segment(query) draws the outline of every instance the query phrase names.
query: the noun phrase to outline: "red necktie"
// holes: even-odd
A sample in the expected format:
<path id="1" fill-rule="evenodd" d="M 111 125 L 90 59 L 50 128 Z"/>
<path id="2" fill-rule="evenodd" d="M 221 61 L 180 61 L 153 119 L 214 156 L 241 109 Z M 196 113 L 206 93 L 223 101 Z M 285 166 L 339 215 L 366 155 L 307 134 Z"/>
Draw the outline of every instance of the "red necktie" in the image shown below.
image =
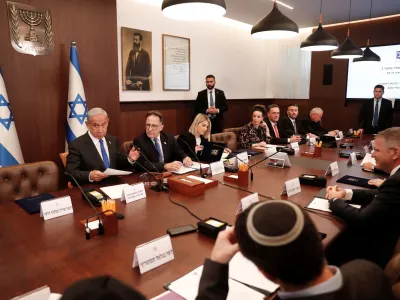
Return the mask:
<path id="1" fill-rule="evenodd" d="M 273 126 L 276 138 L 280 138 L 279 133 L 275 122 Z"/>

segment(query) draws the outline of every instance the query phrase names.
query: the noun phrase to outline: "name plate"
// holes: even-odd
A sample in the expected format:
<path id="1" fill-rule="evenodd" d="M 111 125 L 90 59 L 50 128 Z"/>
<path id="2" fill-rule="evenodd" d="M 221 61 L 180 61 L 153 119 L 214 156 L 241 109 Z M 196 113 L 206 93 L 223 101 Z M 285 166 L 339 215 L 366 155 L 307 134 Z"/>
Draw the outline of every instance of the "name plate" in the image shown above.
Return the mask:
<path id="1" fill-rule="evenodd" d="M 293 142 L 292 144 L 291 142 L 291 146 L 295 151 L 299 150 L 299 143 L 297 142 Z"/>
<path id="2" fill-rule="evenodd" d="M 270 157 L 272 158 L 268 158 L 266 162 L 266 166 L 271 167 L 284 168 L 285 164 L 285 159 L 278 158 L 274 158 Z"/>
<path id="3" fill-rule="evenodd" d="M 146 198 L 146 194 L 145 189 L 143 182 L 137 184 L 128 186 L 123 189 L 121 198 L 121 202 L 126 202 L 127 204 L 141 199 Z"/>
<path id="4" fill-rule="evenodd" d="M 357 164 L 357 157 L 355 152 L 353 152 L 350 154 L 350 158 L 349 161 L 351 165 L 353 165 Z"/>
<path id="5" fill-rule="evenodd" d="M 238 206 L 237 213 L 238 214 L 242 212 L 247 209 L 250 205 L 254 203 L 259 202 L 259 198 L 258 193 L 254 193 L 241 199 Z"/>
<path id="6" fill-rule="evenodd" d="M 375 140 L 372 140 L 370 143 L 370 145 L 372 149 L 373 151 L 375 147 Z"/>
<path id="7" fill-rule="evenodd" d="M 211 163 L 210 166 L 212 176 L 222 173 L 226 172 L 225 171 L 224 165 L 223 161 L 219 161 L 217 162 Z"/>
<path id="8" fill-rule="evenodd" d="M 301 188 L 299 180 L 299 178 L 294 178 L 294 179 L 286 181 L 284 185 L 282 195 L 287 194 L 288 198 L 289 197 L 296 194 L 301 192 Z"/>
<path id="9" fill-rule="evenodd" d="M 139 266 L 140 273 L 143 274 L 149 271 L 174 259 L 174 255 L 170 235 L 167 235 L 151 241 L 147 243 L 137 246 L 135 250 L 133 264 L 133 268 Z"/>
<path id="10" fill-rule="evenodd" d="M 40 288 L 39 288 L 22 295 L 11 299 L 12 300 L 35 300 L 52 299 L 51 296 L 51 292 L 49 287 L 48 286 L 44 286 Z"/>
<path id="11" fill-rule="evenodd" d="M 366 146 L 363 148 L 363 152 L 366 154 L 370 153 L 369 152 L 369 148 L 370 147 Z"/>
<path id="12" fill-rule="evenodd" d="M 40 216 L 44 218 L 44 220 L 48 220 L 66 215 L 71 214 L 73 213 L 73 209 L 71 200 L 70 196 L 65 196 L 67 197 L 62 197 L 46 201 L 41 202 L 40 205 Z"/>
<path id="13" fill-rule="evenodd" d="M 238 164 L 242 163 L 246 163 L 246 165 L 249 161 L 247 152 L 244 152 L 237 154 Z"/>
<path id="14" fill-rule="evenodd" d="M 339 175 L 339 170 L 338 163 L 336 162 L 334 162 L 330 164 L 325 174 L 325 175 L 329 175 L 336 176 L 338 173 Z"/>
<path id="15" fill-rule="evenodd" d="M 309 141 L 311 145 L 315 145 L 316 143 L 316 138 L 315 137 L 311 137 L 309 140 Z"/>
<path id="16" fill-rule="evenodd" d="M 339 131 L 338 133 L 338 137 L 341 139 L 343 139 L 344 135 L 342 131 Z"/>

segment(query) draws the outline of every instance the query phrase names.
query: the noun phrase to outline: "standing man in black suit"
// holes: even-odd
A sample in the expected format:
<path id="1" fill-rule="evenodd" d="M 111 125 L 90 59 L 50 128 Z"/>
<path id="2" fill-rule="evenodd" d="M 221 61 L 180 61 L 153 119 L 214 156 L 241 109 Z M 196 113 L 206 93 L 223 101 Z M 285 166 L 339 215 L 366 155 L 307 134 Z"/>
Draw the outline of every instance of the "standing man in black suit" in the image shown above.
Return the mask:
<path id="1" fill-rule="evenodd" d="M 228 110 L 228 106 L 226 102 L 226 98 L 223 91 L 215 88 L 216 81 L 214 75 L 208 75 L 206 78 L 206 83 L 207 89 L 199 92 L 197 98 L 195 102 L 195 110 L 196 114 L 200 113 L 207 114 L 211 121 L 211 134 L 222 132 L 223 128 L 223 117 L 224 113 Z"/>
<path id="2" fill-rule="evenodd" d="M 374 88 L 374 97 L 366 102 L 363 106 L 360 112 L 359 119 L 359 131 L 361 131 L 361 134 L 365 132 L 366 133 L 374 134 L 386 129 L 392 127 L 393 110 L 392 101 L 382 98 L 384 91 L 384 85 L 376 85 Z"/>
<path id="3" fill-rule="evenodd" d="M 337 253 L 332 252 L 331 262 L 335 262 L 342 263 L 355 258 L 364 258 L 374 262 L 384 268 L 391 257 L 400 234 L 400 226 L 399 226 L 400 214 L 400 127 L 393 127 L 380 132 L 375 136 L 375 149 L 372 155 L 376 160 L 376 166 L 377 168 L 390 174 L 390 176 L 381 184 L 377 190 L 358 190 L 342 189 L 337 186 L 331 186 L 327 188 L 327 193 L 326 198 L 330 200 L 330 209 L 332 213 L 345 221 L 348 225 L 348 232 L 344 232 L 344 237 L 339 241 Z M 354 208 L 349 204 L 362 204 L 362 209 Z"/>
<path id="4" fill-rule="evenodd" d="M 97 182 L 109 177 L 103 173 L 107 168 L 133 170 L 134 162 L 139 158 L 139 152 L 132 148 L 128 157 L 120 151 L 120 145 L 118 139 L 114 136 L 108 135 L 107 131 L 109 120 L 107 113 L 102 108 L 94 108 L 88 111 L 86 125 L 89 131 L 68 144 L 68 153 L 66 167 L 67 172 L 74 176 L 81 184 L 95 181 Z"/>
<path id="5" fill-rule="evenodd" d="M 294 142 L 301 142 L 301 137 L 292 133 L 287 133 L 279 122 L 280 112 L 279 106 L 275 104 L 270 104 L 267 109 L 267 116 L 268 120 L 265 121 L 268 127 L 271 137 L 271 144 L 286 144 Z"/>
<path id="6" fill-rule="evenodd" d="M 145 131 L 139 136 L 134 139 L 134 147 L 141 151 L 141 153 L 138 162 L 148 170 L 162 172 L 165 170 L 170 172 L 179 170 L 183 165 L 187 167 L 192 166 L 192 161 L 179 146 L 173 135 L 162 132 L 164 127 L 162 114 L 158 111 L 149 111 L 146 115 Z M 148 162 L 145 157 L 149 160 Z"/>

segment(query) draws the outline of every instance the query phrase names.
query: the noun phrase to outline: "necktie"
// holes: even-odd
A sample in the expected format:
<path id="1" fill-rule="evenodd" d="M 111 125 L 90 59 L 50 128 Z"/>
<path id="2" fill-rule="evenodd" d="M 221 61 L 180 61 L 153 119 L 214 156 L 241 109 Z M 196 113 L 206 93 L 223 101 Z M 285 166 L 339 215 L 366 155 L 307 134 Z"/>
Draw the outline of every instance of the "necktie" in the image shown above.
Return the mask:
<path id="1" fill-rule="evenodd" d="M 274 128 L 275 136 L 276 138 L 280 138 L 278 129 L 277 128 L 276 123 L 274 123 L 273 128 Z"/>
<path id="2" fill-rule="evenodd" d="M 210 91 L 210 107 L 214 107 L 215 106 L 214 102 L 213 95 L 212 91 Z M 214 119 L 215 117 L 215 115 L 214 114 L 210 114 L 208 115 L 210 119 Z"/>
<path id="3" fill-rule="evenodd" d="M 158 140 L 159 142 L 158 138 L 155 138 L 153 139 L 156 150 L 158 154 L 158 156 L 159 162 L 163 162 L 162 150 L 161 149 Z"/>
<path id="4" fill-rule="evenodd" d="M 373 123 L 373 127 L 378 127 L 379 111 L 379 101 L 376 100 L 375 108 L 374 112 Z"/>
<path id="5" fill-rule="evenodd" d="M 102 138 L 100 141 L 100 146 L 103 160 L 105 167 L 105 168 L 109 168 L 110 166 L 110 164 L 108 156 L 106 150 L 104 146 L 104 142 Z"/>
<path id="6" fill-rule="evenodd" d="M 297 132 L 295 120 L 293 120 L 293 125 L 295 134 L 297 134 Z"/>

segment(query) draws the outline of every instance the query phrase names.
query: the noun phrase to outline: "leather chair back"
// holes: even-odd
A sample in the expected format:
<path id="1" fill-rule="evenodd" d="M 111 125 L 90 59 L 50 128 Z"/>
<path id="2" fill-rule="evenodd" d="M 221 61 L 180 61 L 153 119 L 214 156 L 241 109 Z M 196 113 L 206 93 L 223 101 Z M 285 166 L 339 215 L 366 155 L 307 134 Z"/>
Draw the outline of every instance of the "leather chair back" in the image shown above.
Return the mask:
<path id="1" fill-rule="evenodd" d="M 222 131 L 225 132 L 231 132 L 235 133 L 236 137 L 237 145 L 241 144 L 240 143 L 240 134 L 242 127 L 238 127 L 234 128 L 227 128 Z"/>
<path id="2" fill-rule="evenodd" d="M 211 134 L 211 142 L 214 142 L 225 143 L 227 146 L 231 151 L 235 151 L 237 148 L 237 139 L 235 133 L 231 132 L 225 132 L 221 133 Z"/>
<path id="3" fill-rule="evenodd" d="M 395 299 L 400 299 L 400 253 L 396 253 L 392 258 L 386 266 L 384 272 L 386 276 L 389 280 L 390 285 L 391 283 L 393 294 Z"/>
<path id="4" fill-rule="evenodd" d="M 123 152 L 128 155 L 133 146 L 133 141 L 125 141 L 124 143 L 123 141 L 122 148 Z"/>
<path id="5" fill-rule="evenodd" d="M 43 161 L 41 162 L 30 163 L 1 168 L 0 169 L 0 202 L 13 201 L 23 198 L 34 196 L 44 193 L 49 193 L 58 190 L 59 180 L 59 171 L 57 166 L 54 162 L 48 161 Z"/>
<path id="6" fill-rule="evenodd" d="M 59 156 L 63 164 L 64 168 L 66 167 L 66 162 L 68 154 L 68 152 L 63 152 L 65 153 L 59 153 Z"/>

